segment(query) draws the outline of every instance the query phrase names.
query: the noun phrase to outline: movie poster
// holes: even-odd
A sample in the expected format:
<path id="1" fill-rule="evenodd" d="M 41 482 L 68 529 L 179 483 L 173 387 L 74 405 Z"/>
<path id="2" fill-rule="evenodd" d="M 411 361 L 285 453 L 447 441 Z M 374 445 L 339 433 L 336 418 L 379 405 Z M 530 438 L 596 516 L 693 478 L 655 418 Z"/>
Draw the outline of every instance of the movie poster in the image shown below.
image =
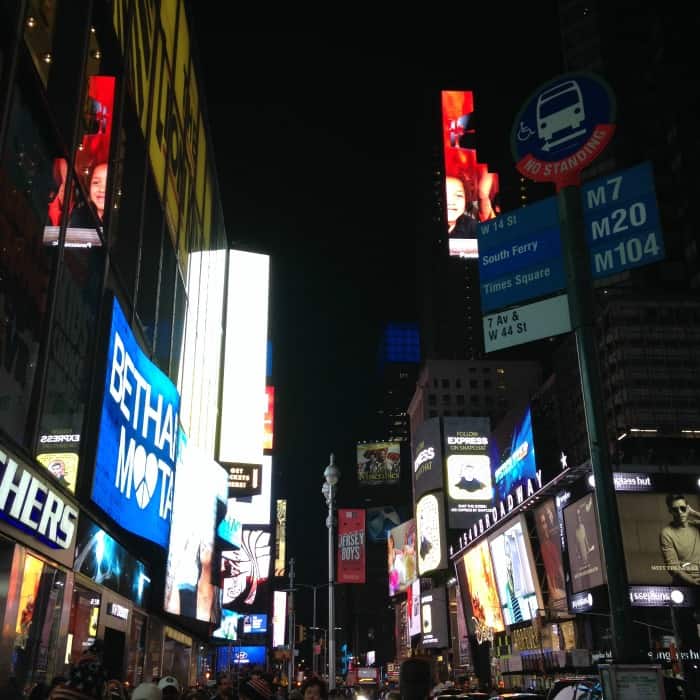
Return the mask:
<path id="1" fill-rule="evenodd" d="M 602 559 L 594 494 L 590 493 L 582 498 L 566 507 L 563 512 L 565 524 L 569 564 L 571 573 L 572 591 L 576 593 L 601 585 L 605 583 L 605 574 Z"/>
<path id="2" fill-rule="evenodd" d="M 394 484 L 398 482 L 400 477 L 400 443 L 392 442 L 383 442 L 379 443 L 363 443 L 357 444 L 357 468 L 358 482 L 362 485 L 375 485 Z"/>
<path id="3" fill-rule="evenodd" d="M 468 550 L 464 555 L 463 560 L 466 573 L 468 594 L 471 608 L 474 626 L 483 630 L 490 630 L 494 632 L 501 632 L 505 630 L 488 544 L 484 539 L 478 545 Z"/>
<path id="4" fill-rule="evenodd" d="M 534 510 L 536 528 L 540 550 L 545 569 L 548 592 L 548 607 L 561 610 L 566 609 L 566 593 L 561 546 L 560 527 L 555 502 L 551 498 Z"/>

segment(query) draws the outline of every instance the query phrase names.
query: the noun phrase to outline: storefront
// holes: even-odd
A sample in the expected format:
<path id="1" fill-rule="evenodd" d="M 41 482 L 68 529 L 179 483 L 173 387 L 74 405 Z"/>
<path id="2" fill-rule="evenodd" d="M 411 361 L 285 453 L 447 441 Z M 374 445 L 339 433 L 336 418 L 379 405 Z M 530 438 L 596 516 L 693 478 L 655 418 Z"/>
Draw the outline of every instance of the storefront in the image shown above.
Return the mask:
<path id="1" fill-rule="evenodd" d="M 79 509 L 73 500 L 50 484 L 39 471 L 15 456 L 5 446 L 0 446 L 0 619 L 2 626 L 0 633 L 0 678 L 15 677 L 21 687 L 65 673 L 68 667 L 67 645 L 73 586 L 72 566 Z"/>

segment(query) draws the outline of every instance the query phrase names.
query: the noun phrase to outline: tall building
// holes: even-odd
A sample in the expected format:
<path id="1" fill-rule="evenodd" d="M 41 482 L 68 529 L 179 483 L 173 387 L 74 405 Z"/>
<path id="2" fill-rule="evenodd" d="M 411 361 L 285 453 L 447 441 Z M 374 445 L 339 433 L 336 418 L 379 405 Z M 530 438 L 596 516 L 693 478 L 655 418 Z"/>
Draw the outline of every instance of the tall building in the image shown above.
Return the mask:
<path id="1" fill-rule="evenodd" d="M 236 331 L 226 334 L 225 293 L 237 280 L 226 279 L 228 243 L 185 2 L 44 3 L 0 2 L 0 392 L 0 656 L 0 679 L 16 678 L 20 688 L 61 675 L 95 642 L 100 643 L 108 676 L 136 684 L 169 673 L 186 687 L 215 670 L 210 634 L 220 623 L 218 551 L 222 540 L 240 548 L 242 511 L 231 512 L 226 471 L 218 463 L 222 354 Z M 264 327 L 258 313 L 262 342 L 255 399 L 264 396 Z M 264 405 L 260 399 L 260 415 L 250 421 L 262 438 Z"/>

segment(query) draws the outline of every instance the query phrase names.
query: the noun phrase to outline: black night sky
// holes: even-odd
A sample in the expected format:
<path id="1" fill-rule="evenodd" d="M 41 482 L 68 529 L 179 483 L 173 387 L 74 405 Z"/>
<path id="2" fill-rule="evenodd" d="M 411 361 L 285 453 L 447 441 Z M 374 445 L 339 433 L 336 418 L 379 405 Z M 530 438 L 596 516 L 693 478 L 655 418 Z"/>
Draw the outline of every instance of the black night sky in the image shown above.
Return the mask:
<path id="1" fill-rule="evenodd" d="M 277 393 L 275 470 L 277 495 L 288 497 L 288 554 L 296 558 L 298 581 L 317 583 L 327 580 L 322 474 L 332 450 L 346 479 L 352 475 L 355 440 L 380 438 L 363 433 L 375 372 L 380 326 L 389 320 L 416 320 L 417 238 L 430 175 L 431 150 L 440 145 L 439 124 L 428 123 L 426 106 L 439 98 L 439 89 L 474 89 L 480 159 L 493 170 L 514 172 L 509 147 L 510 126 L 522 102 L 538 85 L 562 72 L 555 1 L 538 4 L 536 18 L 523 9 L 508 8 L 507 28 L 497 9 L 449 40 L 450 46 L 429 45 L 417 36 L 388 39 L 386 35 L 339 37 L 332 34 L 241 34 L 212 22 L 204 3 L 192 3 L 196 50 L 200 59 L 227 231 L 233 245 L 272 255 L 270 334 L 274 345 L 273 375 Z M 339 501 L 343 504 L 341 476 Z"/>

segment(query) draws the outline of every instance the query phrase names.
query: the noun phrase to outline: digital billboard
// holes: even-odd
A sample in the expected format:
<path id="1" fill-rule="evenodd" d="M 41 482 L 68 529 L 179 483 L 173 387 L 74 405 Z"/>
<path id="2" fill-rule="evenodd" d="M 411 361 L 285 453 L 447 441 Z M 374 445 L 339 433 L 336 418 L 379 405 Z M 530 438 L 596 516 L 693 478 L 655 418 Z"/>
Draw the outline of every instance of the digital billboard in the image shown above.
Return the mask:
<path id="1" fill-rule="evenodd" d="M 504 624 L 488 543 L 484 540 L 467 551 L 462 558 L 466 574 L 468 598 L 471 608 L 474 627 L 484 630 L 491 630 L 495 633 L 504 631 Z"/>
<path id="2" fill-rule="evenodd" d="M 683 587 L 700 586 L 700 498 L 697 494 L 678 490 L 664 493 L 617 493 L 621 532 L 629 584 Z"/>
<path id="3" fill-rule="evenodd" d="M 410 637 L 421 633 L 421 607 L 420 580 L 418 577 L 407 591 L 407 613 L 409 632 Z"/>
<path id="4" fill-rule="evenodd" d="M 466 529 L 492 508 L 493 490 L 489 449 L 490 423 L 489 418 L 475 417 L 444 417 L 443 421 L 444 447 L 448 504 L 448 521 L 451 528 Z"/>
<path id="5" fill-rule="evenodd" d="M 286 572 L 286 529 L 287 503 L 287 499 L 277 499 L 276 504 L 275 539 L 275 553 L 274 576 L 284 576 Z"/>
<path id="6" fill-rule="evenodd" d="M 174 384 L 141 350 L 116 299 L 113 299 L 107 366 L 92 489 L 92 500 L 125 529 L 165 548 L 168 544 L 173 502 L 180 397 Z"/>
<path id="7" fill-rule="evenodd" d="M 219 462 L 240 462 L 250 464 L 259 464 L 263 455 L 265 418 L 267 406 L 266 389 L 266 373 L 268 326 L 269 256 L 237 250 L 229 250 L 226 310 L 226 341 L 224 351 L 224 369 L 222 379 L 221 427 L 219 454 Z"/>
<path id="8" fill-rule="evenodd" d="M 368 508 L 366 517 L 367 523 L 367 532 L 369 540 L 374 543 L 386 541 L 389 531 L 401 523 L 401 517 L 394 506 L 377 507 Z"/>
<path id="9" fill-rule="evenodd" d="M 269 532 L 244 528 L 241 548 L 237 550 L 223 551 L 221 559 L 221 601 L 223 606 L 240 612 L 248 613 L 265 609 L 269 603 L 268 583 L 271 563 L 271 536 Z"/>
<path id="10" fill-rule="evenodd" d="M 447 567 L 447 551 L 444 521 L 443 492 L 442 491 L 423 495 L 418 501 L 416 507 L 416 529 L 418 556 L 418 571 L 419 575 Z"/>
<path id="11" fill-rule="evenodd" d="M 566 609 L 566 591 L 562 555 L 561 547 L 560 524 L 554 499 L 549 499 L 534 510 L 536 528 L 540 551 L 545 570 L 548 593 L 547 599 L 548 607 L 556 609 Z"/>
<path id="12" fill-rule="evenodd" d="M 266 633 L 268 626 L 268 618 L 267 614 L 255 614 L 249 615 L 243 614 L 227 609 L 222 609 L 220 626 L 212 633 L 214 637 L 225 639 L 232 641 L 237 641 L 241 635 L 256 634 Z"/>
<path id="13" fill-rule="evenodd" d="M 287 600 L 287 593 L 284 591 L 274 591 L 273 596 L 273 618 L 272 623 L 273 631 L 272 644 L 273 648 L 281 647 L 285 645 L 287 614 L 286 606 Z"/>
<path id="14" fill-rule="evenodd" d="M 145 565 L 134 557 L 108 534 L 83 513 L 79 521 L 75 555 L 74 570 L 78 571 L 95 582 L 108 588 L 131 600 L 139 607 L 148 607 L 151 579 Z"/>
<path id="15" fill-rule="evenodd" d="M 472 91 L 443 91 L 441 95 L 442 101 L 443 148 L 445 171 L 444 191 L 445 195 L 447 230 L 450 255 L 465 258 L 478 258 L 478 248 L 476 228 L 478 223 L 496 217 L 498 207 L 495 202 L 499 190 L 498 175 L 489 172 L 486 164 L 478 163 L 475 140 L 474 100 Z"/>
<path id="16" fill-rule="evenodd" d="M 444 587 L 437 587 L 421 594 L 421 617 L 422 645 L 426 648 L 444 648 L 449 646 L 449 641 L 447 619 L 446 593 Z"/>
<path id="17" fill-rule="evenodd" d="M 412 437 L 413 479 L 413 494 L 416 501 L 425 493 L 434 490 L 443 488 L 443 462 L 441 446 L 440 418 L 435 417 L 427 420 L 420 424 Z"/>
<path id="18" fill-rule="evenodd" d="M 266 409 L 264 415 L 264 435 L 263 450 L 272 450 L 274 443 L 274 416 L 275 394 L 275 390 L 274 386 L 266 386 Z"/>
<path id="19" fill-rule="evenodd" d="M 526 406 L 514 421 L 504 421 L 492 436 L 491 448 L 494 486 L 496 501 L 504 502 L 518 490 L 525 491 L 537 484 L 537 469 L 530 407 Z"/>
<path id="20" fill-rule="evenodd" d="M 217 650 L 217 672 L 228 672 L 231 668 L 235 668 L 241 665 L 252 666 L 260 666 L 265 667 L 266 663 L 266 646 L 228 646 L 219 646 Z"/>
<path id="21" fill-rule="evenodd" d="M 382 442 L 380 443 L 358 443 L 356 448 L 357 454 L 357 472 L 358 482 L 362 485 L 374 485 L 393 484 L 398 482 L 400 478 L 400 443 L 394 442 Z"/>
<path id="22" fill-rule="evenodd" d="M 65 243 L 66 247 L 98 247 L 102 245 L 102 240 L 95 227 L 97 221 L 103 219 L 105 205 L 109 155 L 113 120 L 115 83 L 115 76 L 93 75 L 88 78 L 87 95 L 83 121 L 83 136 L 80 146 L 76 151 L 74 164 L 76 176 L 81 180 L 88 197 L 86 202 L 77 186 L 71 191 L 65 191 L 69 165 L 65 158 L 54 159 L 52 175 L 53 179 L 48 208 L 48 225 L 44 228 L 43 244 L 57 246 L 62 216 L 68 216 Z"/>
<path id="23" fill-rule="evenodd" d="M 261 457 L 262 471 L 262 484 L 260 493 L 252 496 L 237 496 L 233 498 L 229 498 L 228 509 L 236 519 L 245 525 L 258 525 L 269 526 L 271 521 L 271 492 L 272 470 L 272 456 L 265 455 Z"/>
<path id="24" fill-rule="evenodd" d="M 75 489 L 79 462 L 80 435 L 57 431 L 41 435 L 37 449 L 36 460 L 43 465 L 56 480 L 74 493 Z"/>
<path id="25" fill-rule="evenodd" d="M 187 442 L 184 432 L 179 430 L 179 449 L 173 506 L 173 515 L 166 569 L 164 607 L 167 612 L 202 621 L 210 622 L 215 614 L 217 593 L 214 583 L 216 579 L 215 538 L 218 523 L 225 508 L 227 489 L 226 471 L 200 450 Z"/>
<path id="26" fill-rule="evenodd" d="M 416 556 L 416 522 L 414 518 L 390 530 L 387 541 L 389 582 L 389 596 L 406 591 L 416 578 L 418 574 Z"/>
<path id="27" fill-rule="evenodd" d="M 533 559 L 524 519 L 521 515 L 488 540 L 505 624 L 509 625 L 530 620 L 537 617 L 537 609 L 543 607 L 539 593 Z"/>
<path id="28" fill-rule="evenodd" d="M 590 493 L 579 500 L 568 505 L 563 511 L 566 535 L 568 559 L 570 568 L 572 588 L 573 593 L 577 593 L 605 583 L 605 572 L 603 567 L 597 516 L 594 494 Z"/>

